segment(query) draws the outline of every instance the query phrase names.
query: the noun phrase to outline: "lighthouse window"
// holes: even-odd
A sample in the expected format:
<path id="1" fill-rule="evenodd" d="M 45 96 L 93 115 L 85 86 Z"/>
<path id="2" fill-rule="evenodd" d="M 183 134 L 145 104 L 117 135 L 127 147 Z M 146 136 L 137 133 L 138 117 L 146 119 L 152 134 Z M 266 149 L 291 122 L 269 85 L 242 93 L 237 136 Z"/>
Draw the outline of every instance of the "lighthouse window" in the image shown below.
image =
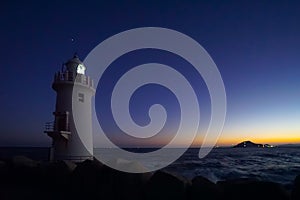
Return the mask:
<path id="1" fill-rule="evenodd" d="M 78 99 L 80 102 L 84 102 L 84 94 L 82 93 L 78 93 Z"/>

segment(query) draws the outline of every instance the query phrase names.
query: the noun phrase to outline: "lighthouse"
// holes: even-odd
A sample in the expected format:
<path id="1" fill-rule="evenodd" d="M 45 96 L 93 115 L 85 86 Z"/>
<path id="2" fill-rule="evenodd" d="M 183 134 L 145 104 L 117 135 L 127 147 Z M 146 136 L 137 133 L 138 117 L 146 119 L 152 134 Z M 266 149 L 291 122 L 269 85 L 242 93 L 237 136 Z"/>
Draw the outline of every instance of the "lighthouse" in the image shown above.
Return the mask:
<path id="1" fill-rule="evenodd" d="M 45 133 L 52 138 L 52 146 L 50 152 L 50 160 L 69 160 L 79 162 L 89 159 L 93 159 L 93 146 L 92 123 L 91 100 L 95 92 L 93 81 L 89 76 L 85 75 L 86 68 L 76 54 L 74 57 L 63 64 L 61 71 L 55 72 L 54 79 L 52 86 L 56 93 L 56 102 L 55 111 L 53 112 L 54 118 L 54 122 L 46 123 Z M 75 120 L 72 111 L 75 109 L 80 114 Z M 76 123 L 80 123 L 80 128 L 76 127 Z"/>

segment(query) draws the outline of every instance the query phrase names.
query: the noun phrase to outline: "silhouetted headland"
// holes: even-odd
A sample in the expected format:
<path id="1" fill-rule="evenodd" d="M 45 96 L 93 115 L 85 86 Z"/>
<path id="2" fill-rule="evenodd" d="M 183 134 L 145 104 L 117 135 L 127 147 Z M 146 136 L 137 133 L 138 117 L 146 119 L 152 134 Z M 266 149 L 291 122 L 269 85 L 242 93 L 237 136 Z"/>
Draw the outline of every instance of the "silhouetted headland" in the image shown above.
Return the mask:
<path id="1" fill-rule="evenodd" d="M 254 143 L 250 141 L 244 141 L 232 147 L 237 148 L 269 148 L 274 146 L 267 144 L 260 144 Z"/>

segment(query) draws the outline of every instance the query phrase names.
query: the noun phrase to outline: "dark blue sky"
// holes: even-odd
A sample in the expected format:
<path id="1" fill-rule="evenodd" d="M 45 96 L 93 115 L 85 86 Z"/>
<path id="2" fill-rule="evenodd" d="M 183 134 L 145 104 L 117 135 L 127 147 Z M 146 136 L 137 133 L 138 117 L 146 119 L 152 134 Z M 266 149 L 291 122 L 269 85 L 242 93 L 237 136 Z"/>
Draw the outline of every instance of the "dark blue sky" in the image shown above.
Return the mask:
<path id="1" fill-rule="evenodd" d="M 39 146 L 50 145 L 50 139 L 43 132 L 44 123 L 52 120 L 55 102 L 55 94 L 51 87 L 53 75 L 60 68 L 62 63 L 71 57 L 75 51 L 83 61 L 90 51 L 103 40 L 122 31 L 137 27 L 154 26 L 169 28 L 182 32 L 199 42 L 208 52 L 214 60 L 220 70 L 226 89 L 228 101 L 228 113 L 227 120 L 220 144 L 246 138 L 256 138 L 260 140 L 264 140 L 273 138 L 274 142 L 281 140 L 300 142 L 300 40 L 300 4 L 294 1 L 156 1 L 149 3 L 142 1 L 131 1 L 125 2 L 113 1 L 101 2 L 83 1 L 57 2 L 28 1 L 24 2 L 8 1 L 2 1 L 0 8 L 1 37 L 0 38 L 1 76 L 0 95 L 1 99 L 0 126 L 0 145 L 30 145 Z"/>

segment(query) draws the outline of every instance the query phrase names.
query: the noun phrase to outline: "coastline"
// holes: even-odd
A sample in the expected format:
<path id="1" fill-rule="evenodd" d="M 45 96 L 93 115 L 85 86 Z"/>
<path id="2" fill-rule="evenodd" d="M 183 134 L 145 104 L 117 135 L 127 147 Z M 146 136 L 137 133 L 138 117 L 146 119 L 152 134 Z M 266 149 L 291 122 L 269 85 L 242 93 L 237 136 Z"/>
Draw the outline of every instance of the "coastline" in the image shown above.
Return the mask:
<path id="1" fill-rule="evenodd" d="M 179 175 L 161 170 L 152 173 L 138 174 L 131 174 L 117 171 L 105 166 L 97 160 L 87 160 L 81 163 L 73 163 L 69 161 L 63 161 L 51 162 L 32 160 L 23 156 L 16 156 L 9 159 L 4 159 L 0 160 L 0 199 L 75 199 L 84 198 L 115 199 L 201 199 L 239 199 L 243 196 L 243 199 L 291 199 L 293 200 L 300 199 L 300 175 L 296 176 L 292 188 L 286 188 L 281 184 L 273 182 L 256 180 L 247 178 L 219 181 L 215 183 L 201 176 L 197 176 L 190 180 Z"/>

